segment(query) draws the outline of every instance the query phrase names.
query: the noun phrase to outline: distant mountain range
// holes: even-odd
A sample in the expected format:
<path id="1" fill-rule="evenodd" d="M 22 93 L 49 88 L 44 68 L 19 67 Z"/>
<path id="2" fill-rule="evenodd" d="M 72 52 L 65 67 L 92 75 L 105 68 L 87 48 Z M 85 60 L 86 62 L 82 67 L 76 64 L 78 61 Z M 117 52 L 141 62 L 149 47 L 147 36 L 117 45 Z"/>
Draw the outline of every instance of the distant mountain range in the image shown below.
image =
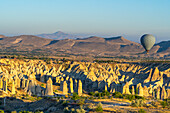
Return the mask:
<path id="1" fill-rule="evenodd" d="M 70 34 L 65 33 L 60 31 L 50 34 L 42 34 L 36 35 L 36 36 L 49 39 L 61 40 L 62 39 L 73 39 L 82 38 L 82 36 L 78 36 Z"/>
<path id="2" fill-rule="evenodd" d="M 0 53 L 3 54 L 20 54 L 47 55 L 54 56 L 61 55 L 65 55 L 70 56 L 68 55 L 93 56 L 129 56 L 140 57 L 144 57 L 146 56 L 145 51 L 141 45 L 141 44 L 131 41 L 128 40 L 121 36 L 108 38 L 103 38 L 94 36 L 86 38 L 72 39 L 66 39 L 60 38 L 64 40 L 56 40 L 57 38 L 52 39 L 42 38 L 37 36 L 31 35 L 25 35 L 10 37 L 6 37 L 2 35 L 0 35 Z M 166 58 L 170 58 L 170 41 L 165 41 L 158 43 L 152 48 L 150 52 L 150 56 L 158 58 L 162 57 Z M 64 34 L 60 32 L 55 34 Z"/>

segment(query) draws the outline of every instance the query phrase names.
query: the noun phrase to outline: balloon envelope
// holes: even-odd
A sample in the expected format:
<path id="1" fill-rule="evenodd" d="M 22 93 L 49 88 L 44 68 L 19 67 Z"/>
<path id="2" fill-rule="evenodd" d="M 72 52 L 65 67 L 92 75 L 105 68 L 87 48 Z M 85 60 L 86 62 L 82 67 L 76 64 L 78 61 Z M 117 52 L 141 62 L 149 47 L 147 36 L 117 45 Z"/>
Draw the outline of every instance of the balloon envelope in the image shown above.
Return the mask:
<path id="1" fill-rule="evenodd" d="M 142 36 L 140 40 L 142 45 L 147 52 L 149 52 L 149 51 L 153 46 L 155 43 L 155 37 L 153 35 L 149 34 L 146 34 Z"/>

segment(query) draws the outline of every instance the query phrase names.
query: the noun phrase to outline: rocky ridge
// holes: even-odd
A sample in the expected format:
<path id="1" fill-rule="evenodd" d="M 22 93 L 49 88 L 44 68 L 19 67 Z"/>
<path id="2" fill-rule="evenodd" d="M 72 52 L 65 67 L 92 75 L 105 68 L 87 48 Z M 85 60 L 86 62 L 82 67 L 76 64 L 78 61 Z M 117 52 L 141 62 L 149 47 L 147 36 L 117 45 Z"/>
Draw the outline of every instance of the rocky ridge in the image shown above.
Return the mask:
<path id="1" fill-rule="evenodd" d="M 109 38 L 104 38 L 93 36 L 88 38 L 80 39 L 69 39 L 59 40 L 47 39 L 31 35 L 22 35 L 20 36 L 8 37 L 4 37 L 2 36 L 0 40 L 0 51 L 1 53 L 14 54 L 21 54 L 25 55 L 29 54 L 40 55 L 46 54 L 45 55 L 59 56 L 62 55 L 71 56 L 71 55 L 75 56 L 79 56 L 100 57 L 106 57 L 127 56 L 127 57 L 131 56 L 136 57 L 145 57 L 164 58 L 169 58 L 170 54 L 169 53 L 170 48 L 169 45 L 169 41 L 162 42 L 157 44 L 151 49 L 150 54 L 149 56 L 145 54 L 145 51 L 141 45 L 141 44 L 131 41 L 128 40 L 121 36 Z"/>

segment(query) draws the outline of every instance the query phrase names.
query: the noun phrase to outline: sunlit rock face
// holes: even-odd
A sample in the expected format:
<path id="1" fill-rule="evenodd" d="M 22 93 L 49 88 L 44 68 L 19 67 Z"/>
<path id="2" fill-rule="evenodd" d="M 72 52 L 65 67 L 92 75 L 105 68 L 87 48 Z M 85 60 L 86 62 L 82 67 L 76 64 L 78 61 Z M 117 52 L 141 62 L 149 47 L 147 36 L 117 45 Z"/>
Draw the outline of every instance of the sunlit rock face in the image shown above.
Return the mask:
<path id="1" fill-rule="evenodd" d="M 62 87 L 63 85 L 63 94 L 66 95 L 67 95 L 68 91 L 67 87 L 67 83 L 68 82 L 64 81 Z"/>
<path id="2" fill-rule="evenodd" d="M 88 92 L 93 91 L 101 91 L 105 90 L 114 93 L 116 90 L 124 94 L 135 94 L 137 88 L 138 90 L 137 94 L 141 96 L 150 96 L 154 95 L 155 99 L 156 98 L 164 99 L 169 97 L 170 81 L 169 77 L 170 77 L 170 63 L 134 63 L 136 62 L 130 63 L 102 63 L 80 62 L 72 61 L 55 63 L 57 62 L 52 62 L 48 64 L 42 60 L 29 60 L 7 59 L 0 59 L 1 66 L 0 67 L 0 89 L 10 94 L 13 94 L 17 93 L 17 89 L 20 88 L 27 93 L 31 95 L 44 96 L 54 95 L 53 86 L 59 85 L 61 90 L 63 94 L 66 94 L 76 92 L 80 95 L 82 95 L 84 91 Z M 47 87 L 40 86 L 43 82 Z M 153 92 L 158 92 L 154 94 Z"/>
<path id="3" fill-rule="evenodd" d="M 45 94 L 45 96 L 52 96 L 53 94 L 53 90 L 52 79 L 50 77 L 47 82 Z"/>

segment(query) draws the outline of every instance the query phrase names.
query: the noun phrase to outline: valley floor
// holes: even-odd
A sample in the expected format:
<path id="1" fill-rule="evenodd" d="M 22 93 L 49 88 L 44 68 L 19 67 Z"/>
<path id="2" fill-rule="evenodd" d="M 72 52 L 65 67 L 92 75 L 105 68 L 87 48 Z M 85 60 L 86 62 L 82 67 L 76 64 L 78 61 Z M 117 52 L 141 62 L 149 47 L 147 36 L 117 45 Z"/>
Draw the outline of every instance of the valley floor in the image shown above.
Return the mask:
<path id="1" fill-rule="evenodd" d="M 19 99 L 11 97 L 6 97 L 5 102 L 5 107 L 4 104 L 4 98 L 0 98 L 0 104 L 1 102 L 0 109 L 1 109 L 8 113 L 8 112 L 17 111 L 17 112 L 22 111 L 31 111 L 33 112 L 42 111 L 46 113 L 63 113 L 67 112 L 64 110 L 67 108 L 71 109 L 69 108 L 75 109 L 75 110 L 80 108 L 80 106 L 78 104 L 74 103 L 74 101 L 68 98 L 68 99 L 47 98 L 43 98 L 40 100 L 32 102 L 26 101 L 23 99 Z M 139 110 L 142 109 L 146 111 L 148 113 L 169 113 L 170 111 L 169 109 L 157 108 L 136 107 L 131 107 L 131 102 L 125 99 L 120 99 L 114 98 L 112 99 L 103 99 L 85 100 L 83 107 L 86 111 L 87 112 L 91 113 L 95 112 L 95 105 L 99 103 L 100 102 L 102 103 L 103 113 L 138 113 Z"/>

